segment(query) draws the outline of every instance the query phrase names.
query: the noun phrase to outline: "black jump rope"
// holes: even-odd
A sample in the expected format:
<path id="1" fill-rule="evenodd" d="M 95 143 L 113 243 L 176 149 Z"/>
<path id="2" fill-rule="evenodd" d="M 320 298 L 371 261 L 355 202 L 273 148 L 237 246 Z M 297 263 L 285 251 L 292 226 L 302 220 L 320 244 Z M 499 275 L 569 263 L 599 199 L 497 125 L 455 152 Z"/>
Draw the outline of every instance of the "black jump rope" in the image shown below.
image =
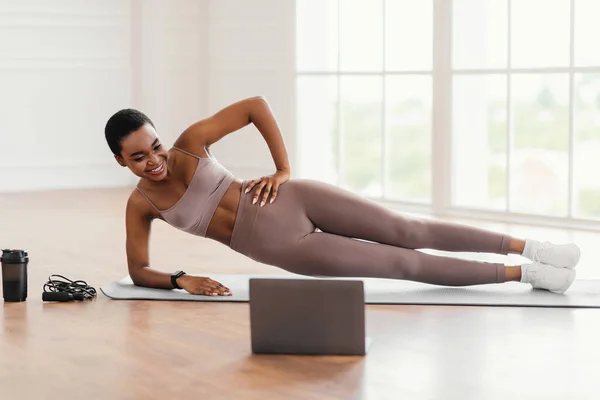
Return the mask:
<path id="1" fill-rule="evenodd" d="M 61 275 L 50 275 L 48 281 L 44 284 L 42 296 L 43 301 L 63 302 L 76 301 L 82 301 L 96 297 L 96 289 L 82 280 L 73 281 Z"/>

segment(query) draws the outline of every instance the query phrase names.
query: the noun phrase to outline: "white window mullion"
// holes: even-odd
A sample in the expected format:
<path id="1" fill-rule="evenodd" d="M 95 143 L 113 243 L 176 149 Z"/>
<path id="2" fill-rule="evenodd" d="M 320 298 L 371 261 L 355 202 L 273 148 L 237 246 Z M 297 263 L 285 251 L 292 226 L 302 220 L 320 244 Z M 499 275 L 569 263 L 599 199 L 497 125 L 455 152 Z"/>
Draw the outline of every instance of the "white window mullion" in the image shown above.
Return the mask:
<path id="1" fill-rule="evenodd" d="M 340 34 L 341 30 L 340 25 L 341 20 L 340 15 L 340 6 L 341 0 L 338 0 L 337 9 L 337 69 L 336 73 L 337 89 L 337 127 L 336 131 L 338 142 L 337 150 L 338 154 L 337 161 L 337 186 L 343 186 L 343 170 L 344 166 L 343 159 L 343 141 L 342 128 L 341 85 L 341 56 L 340 45 L 341 41 Z"/>
<path id="2" fill-rule="evenodd" d="M 575 0 L 570 0 L 570 40 L 569 83 L 569 129 L 568 156 L 568 217 L 572 219 L 573 213 L 573 195 L 574 185 L 573 181 L 574 131 L 574 70 L 574 49 L 575 17 Z"/>
<path id="3" fill-rule="evenodd" d="M 511 127 L 512 125 L 511 110 L 512 106 L 511 97 L 511 68 L 512 64 L 511 55 L 511 43 L 512 39 L 511 22 L 511 0 L 507 0 L 507 53 L 506 92 L 506 152 L 506 194 L 505 211 L 510 213 L 510 198 L 511 176 L 511 170 L 512 136 L 512 131 Z"/>
<path id="4" fill-rule="evenodd" d="M 386 0 L 382 0 L 382 38 L 383 42 L 382 47 L 382 69 L 383 73 L 381 75 L 382 82 L 381 123 L 381 180 L 381 197 L 386 199 L 386 183 L 388 174 L 387 165 L 387 158 L 386 153 L 387 139 L 386 116 L 386 40 Z"/>
<path id="5" fill-rule="evenodd" d="M 452 178 L 451 116 L 452 76 L 451 64 L 452 60 L 452 1 L 444 0 L 433 0 L 434 23 L 433 28 L 433 84 L 432 123 L 432 209 L 434 213 L 439 214 L 445 212 L 451 204 Z"/>

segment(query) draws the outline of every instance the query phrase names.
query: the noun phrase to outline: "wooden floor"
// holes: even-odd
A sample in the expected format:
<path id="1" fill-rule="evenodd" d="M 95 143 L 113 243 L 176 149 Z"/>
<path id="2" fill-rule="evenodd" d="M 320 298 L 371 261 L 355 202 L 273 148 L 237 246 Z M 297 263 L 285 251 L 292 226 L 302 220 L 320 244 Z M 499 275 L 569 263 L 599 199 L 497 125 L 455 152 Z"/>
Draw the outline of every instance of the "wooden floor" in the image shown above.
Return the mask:
<path id="1" fill-rule="evenodd" d="M 51 272 L 86 281 L 97 288 L 125 275 L 123 211 L 128 190 L 119 189 L 0 195 L 0 247 L 27 248 L 30 252 L 29 299 L 24 303 L 3 303 L 0 309 L 0 399 L 118 399 L 482 399 L 600 399 L 600 310 L 574 309 L 407 306 L 367 306 L 367 334 L 375 340 L 367 357 L 255 356 L 250 352 L 248 304 L 235 303 L 112 301 L 100 293 L 96 300 L 83 303 L 41 303 L 42 286 Z M 158 222 L 152 233 L 152 264 L 167 271 L 181 269 L 198 273 L 280 273 L 277 269 L 250 261 L 218 243 L 185 234 Z M 543 240 L 576 241 L 583 249 L 578 278 L 600 277 L 600 234 L 466 222 L 520 236 L 532 235 Z M 514 255 L 511 261 L 523 260 Z"/>

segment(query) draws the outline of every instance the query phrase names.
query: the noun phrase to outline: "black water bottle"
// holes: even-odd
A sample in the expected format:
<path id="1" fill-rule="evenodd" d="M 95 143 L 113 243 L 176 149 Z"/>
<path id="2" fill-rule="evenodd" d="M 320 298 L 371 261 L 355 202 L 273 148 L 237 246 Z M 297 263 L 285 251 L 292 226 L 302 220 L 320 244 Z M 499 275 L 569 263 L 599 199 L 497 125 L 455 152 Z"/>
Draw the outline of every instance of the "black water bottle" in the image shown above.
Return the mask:
<path id="1" fill-rule="evenodd" d="M 2 270 L 3 297 L 5 302 L 21 302 L 26 300 L 27 296 L 27 285 L 28 277 L 27 270 L 29 259 L 27 251 L 23 250 L 7 249 L 3 249 L 0 259 Z"/>

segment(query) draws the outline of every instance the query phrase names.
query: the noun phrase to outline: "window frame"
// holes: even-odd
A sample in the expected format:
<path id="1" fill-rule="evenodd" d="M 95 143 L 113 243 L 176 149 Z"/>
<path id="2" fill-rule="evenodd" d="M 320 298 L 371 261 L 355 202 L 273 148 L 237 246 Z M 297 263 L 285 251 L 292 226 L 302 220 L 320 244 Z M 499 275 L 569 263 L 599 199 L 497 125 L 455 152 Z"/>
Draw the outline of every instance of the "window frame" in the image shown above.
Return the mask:
<path id="1" fill-rule="evenodd" d="M 452 30 L 453 0 L 431 0 L 433 8 L 433 39 L 432 70 L 386 71 L 385 63 L 386 51 L 386 17 L 383 18 L 382 71 L 357 72 L 340 70 L 340 56 L 338 43 L 337 66 L 336 71 L 295 71 L 295 80 L 301 76 L 330 76 L 337 77 L 338 118 L 337 131 L 338 153 L 336 170 L 338 178 L 337 185 L 342 184 L 340 180 L 344 170 L 343 149 L 344 144 L 339 122 L 341 117 L 340 76 L 380 76 L 384 82 L 382 93 L 381 163 L 382 181 L 382 196 L 369 198 L 394 209 L 417 213 L 428 214 L 443 218 L 487 220 L 493 222 L 575 229 L 592 230 L 600 230 L 600 219 L 573 217 L 573 199 L 574 95 L 574 84 L 575 74 L 582 72 L 600 72 L 600 67 L 575 67 L 575 0 L 570 0 L 570 30 L 569 67 L 529 68 L 511 68 L 511 0 L 507 0 L 507 40 L 507 68 L 471 69 L 454 69 L 452 63 Z M 568 193 L 568 213 L 565 217 L 519 213 L 508 209 L 510 194 L 511 147 L 512 143 L 511 127 L 511 78 L 513 74 L 528 73 L 557 73 L 569 73 Z M 452 200 L 453 177 L 452 172 L 452 83 L 455 75 L 487 75 L 489 74 L 506 74 L 507 94 L 507 133 L 506 208 L 502 210 L 482 209 L 453 205 Z M 429 203 L 394 200 L 385 197 L 387 172 L 385 150 L 387 144 L 386 135 L 386 109 L 385 104 L 386 94 L 385 79 L 387 75 L 430 75 L 432 80 L 431 151 L 431 195 Z M 301 166 L 305 156 L 297 152 L 294 156 Z M 339 7 L 343 0 L 338 0 L 338 42 L 340 31 Z M 385 0 L 377 0 L 383 2 L 383 12 L 385 16 Z M 297 121 L 293 126 L 297 133 Z"/>

